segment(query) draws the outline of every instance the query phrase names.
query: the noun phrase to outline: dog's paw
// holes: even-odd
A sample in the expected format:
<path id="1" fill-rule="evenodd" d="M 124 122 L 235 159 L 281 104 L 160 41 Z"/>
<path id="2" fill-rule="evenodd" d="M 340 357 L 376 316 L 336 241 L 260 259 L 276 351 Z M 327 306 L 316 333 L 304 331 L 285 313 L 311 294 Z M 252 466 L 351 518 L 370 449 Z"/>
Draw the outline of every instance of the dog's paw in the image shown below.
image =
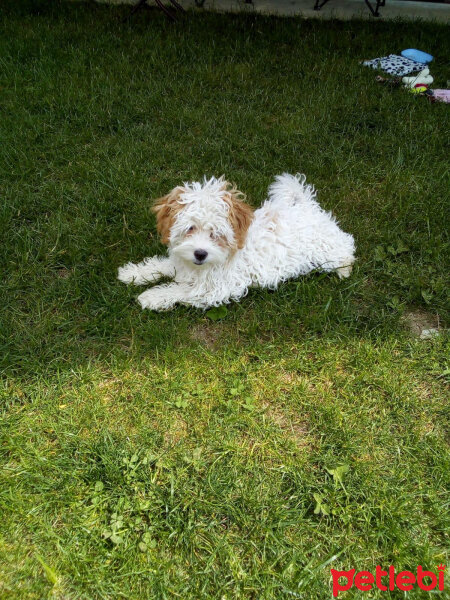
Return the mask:
<path id="1" fill-rule="evenodd" d="M 141 305 L 142 309 L 147 309 L 157 311 L 162 311 L 170 309 L 174 305 L 175 301 L 169 295 L 166 290 L 163 290 L 158 287 L 154 287 L 144 292 L 137 297 L 137 302 Z"/>
<path id="2" fill-rule="evenodd" d="M 139 269 L 137 265 L 132 263 L 128 263 L 118 269 L 118 280 L 124 283 L 128 284 L 132 283 L 139 284 L 141 283 L 140 278 Z"/>
<path id="3" fill-rule="evenodd" d="M 336 269 L 336 272 L 339 278 L 342 279 L 348 278 L 351 275 L 353 267 L 352 265 L 347 265 L 349 266 L 340 267 Z"/>

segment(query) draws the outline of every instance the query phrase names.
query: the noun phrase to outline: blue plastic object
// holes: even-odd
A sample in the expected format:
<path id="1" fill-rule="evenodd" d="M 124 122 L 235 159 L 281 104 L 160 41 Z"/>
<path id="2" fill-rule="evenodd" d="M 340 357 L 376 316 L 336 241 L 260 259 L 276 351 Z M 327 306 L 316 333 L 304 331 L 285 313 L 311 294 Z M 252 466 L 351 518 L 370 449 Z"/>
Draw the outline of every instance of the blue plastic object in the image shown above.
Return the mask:
<path id="1" fill-rule="evenodd" d="M 401 52 L 401 55 L 406 58 L 425 64 L 430 62 L 433 60 L 433 56 L 425 52 L 415 49 L 406 49 Z"/>

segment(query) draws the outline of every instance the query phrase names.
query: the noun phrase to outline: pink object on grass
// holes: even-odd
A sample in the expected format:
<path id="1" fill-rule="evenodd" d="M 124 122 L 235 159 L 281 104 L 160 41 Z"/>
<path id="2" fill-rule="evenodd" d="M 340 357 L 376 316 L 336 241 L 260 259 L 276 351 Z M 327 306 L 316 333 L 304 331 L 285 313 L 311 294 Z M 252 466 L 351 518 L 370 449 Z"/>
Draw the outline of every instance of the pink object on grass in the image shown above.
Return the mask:
<path id="1" fill-rule="evenodd" d="M 437 100 L 442 101 L 448 103 L 450 103 L 450 89 L 434 89 L 433 92 L 433 97 Z"/>

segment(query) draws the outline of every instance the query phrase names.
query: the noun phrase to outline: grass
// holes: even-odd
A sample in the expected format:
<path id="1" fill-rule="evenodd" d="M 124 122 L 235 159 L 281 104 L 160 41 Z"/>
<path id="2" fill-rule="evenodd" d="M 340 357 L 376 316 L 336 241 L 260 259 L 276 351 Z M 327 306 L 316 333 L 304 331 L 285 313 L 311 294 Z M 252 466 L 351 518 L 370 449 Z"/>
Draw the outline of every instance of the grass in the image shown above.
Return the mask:
<path id="1" fill-rule="evenodd" d="M 420 564 L 432 570 L 447 561 L 448 509 L 448 341 L 446 335 L 423 342 L 411 337 L 404 323 L 409 313 L 448 323 L 448 240 L 448 107 L 374 83 L 375 74 L 357 62 L 409 47 L 419 47 L 437 56 L 431 70 L 441 88 L 448 78 L 449 32 L 442 26 L 422 23 L 326 22 L 193 13 L 175 26 L 154 11 L 142 12 L 129 23 L 120 23 L 129 7 L 3 1 L 0 24 L 2 292 L 1 370 L 0 597 L 7 599 L 293 599 L 331 598 L 330 567 L 374 571 L 376 564 L 414 570 Z M 344 228 L 356 236 L 359 262 L 350 280 L 316 274 L 283 284 L 277 292 L 254 290 L 216 323 L 199 311 L 183 307 L 166 314 L 143 313 L 134 301 L 135 292 L 115 281 L 117 266 L 160 251 L 149 201 L 182 181 L 223 172 L 246 192 L 252 205 L 260 203 L 274 174 L 303 171 L 318 188 L 321 203 L 336 212 Z M 372 591 L 366 598 L 404 598 L 402 593 Z M 429 597 L 414 590 L 409 598 Z M 345 468 L 341 482 L 334 469 Z"/>

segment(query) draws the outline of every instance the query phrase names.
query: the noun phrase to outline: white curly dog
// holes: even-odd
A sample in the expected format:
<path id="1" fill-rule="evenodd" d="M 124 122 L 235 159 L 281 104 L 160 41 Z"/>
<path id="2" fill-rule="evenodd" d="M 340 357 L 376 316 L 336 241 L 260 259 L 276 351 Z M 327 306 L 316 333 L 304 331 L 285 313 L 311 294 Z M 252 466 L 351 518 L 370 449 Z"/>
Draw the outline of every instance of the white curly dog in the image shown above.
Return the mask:
<path id="1" fill-rule="evenodd" d="M 255 212 L 243 199 L 243 195 L 222 178 L 190 183 L 175 188 L 167 195 L 155 202 L 154 209 L 157 219 L 157 228 L 163 242 L 169 245 L 168 257 L 157 256 L 148 258 L 137 264 L 129 263 L 119 268 L 118 277 L 120 281 L 137 285 L 153 283 L 162 278 L 169 278 L 174 281 L 152 287 L 141 294 L 137 298 L 142 307 L 157 311 L 171 309 L 177 302 L 205 309 L 242 298 L 253 285 L 275 289 L 282 282 L 317 269 L 336 272 L 342 278 L 350 275 L 354 260 L 355 246 L 353 236 L 341 230 L 332 214 L 323 210 L 317 202 L 314 187 L 305 183 L 305 175 L 282 174 L 270 187 L 267 200 Z"/>

